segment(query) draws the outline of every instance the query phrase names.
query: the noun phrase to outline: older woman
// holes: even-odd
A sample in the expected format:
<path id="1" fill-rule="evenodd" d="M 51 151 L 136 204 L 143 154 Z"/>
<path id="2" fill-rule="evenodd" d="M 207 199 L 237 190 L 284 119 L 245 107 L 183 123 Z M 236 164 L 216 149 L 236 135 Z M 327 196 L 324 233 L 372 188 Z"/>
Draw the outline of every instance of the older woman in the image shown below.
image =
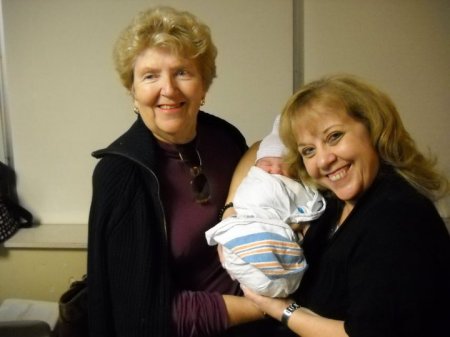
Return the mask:
<path id="1" fill-rule="evenodd" d="M 237 129 L 222 119 L 198 110 L 204 103 L 209 88 L 216 74 L 215 61 L 217 53 L 207 26 L 197 20 L 192 14 L 165 7 L 159 7 L 140 13 L 119 37 L 114 50 L 114 61 L 122 83 L 130 93 L 137 119 L 131 128 L 105 149 L 94 152 L 94 157 L 101 158 L 93 173 L 93 194 L 89 224 L 88 270 L 90 334 L 96 337 L 135 336 L 213 336 L 222 333 L 231 326 L 262 318 L 263 314 L 247 299 L 243 297 L 238 284 L 233 282 L 221 266 L 214 248 L 208 246 L 204 238 L 204 232 L 217 222 L 219 212 L 225 202 L 231 178 L 236 165 L 247 148 L 245 139 Z"/>
<path id="2" fill-rule="evenodd" d="M 292 174 L 329 192 L 326 213 L 307 231 L 304 242 L 304 252 L 309 265 L 295 298 L 298 304 L 292 301 L 266 298 L 245 290 L 246 296 L 254 301 L 265 312 L 286 324 L 302 337 L 337 336 L 403 336 L 449 336 L 450 298 L 450 238 L 444 223 L 431 201 L 448 192 L 448 180 L 433 169 L 434 163 L 420 153 L 406 130 L 392 101 L 382 92 L 352 76 L 333 76 L 305 85 L 290 98 L 282 114 L 280 129 L 281 137 L 289 149 L 288 160 Z"/>

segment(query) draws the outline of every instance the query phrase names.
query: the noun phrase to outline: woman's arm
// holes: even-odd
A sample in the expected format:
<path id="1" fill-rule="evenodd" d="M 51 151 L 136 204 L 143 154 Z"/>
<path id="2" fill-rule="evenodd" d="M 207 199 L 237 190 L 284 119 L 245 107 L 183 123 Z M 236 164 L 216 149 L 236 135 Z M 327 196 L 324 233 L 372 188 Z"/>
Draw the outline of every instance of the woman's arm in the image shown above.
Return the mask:
<path id="1" fill-rule="evenodd" d="M 250 169 L 254 165 L 256 158 L 256 154 L 259 147 L 260 141 L 258 141 L 251 146 L 244 155 L 239 162 L 234 172 L 230 186 L 228 196 L 226 200 L 226 203 L 232 202 L 238 187 Z M 221 218 L 225 218 L 236 213 L 232 207 L 226 210 Z"/>
<path id="2" fill-rule="evenodd" d="M 252 302 L 248 299 L 244 297 L 228 295 L 222 295 L 227 309 L 228 315 L 229 327 L 264 318 L 264 313 Z M 255 162 L 256 154 L 260 142 L 255 142 L 248 150 L 241 159 L 236 168 L 233 175 L 226 203 L 231 202 L 239 185 Z M 235 213 L 233 207 L 226 209 L 223 215 L 223 219 Z M 221 255 L 221 246 L 218 244 L 218 251 L 220 257 Z"/>
<path id="3" fill-rule="evenodd" d="M 228 319 L 229 327 L 242 324 L 253 321 L 259 320 L 265 318 L 264 314 L 253 302 L 246 298 L 241 296 L 222 295 L 227 309 L 228 315 Z"/>
<path id="4" fill-rule="evenodd" d="M 260 140 L 251 146 L 243 156 L 236 167 L 230 184 L 229 193 L 227 199 L 227 203 L 233 200 L 236 191 L 238 187 L 250 169 L 255 163 L 256 158 L 256 154 L 259 148 Z"/>
<path id="5" fill-rule="evenodd" d="M 288 327 L 294 332 L 304 337 L 324 337 L 328 336 L 339 337 L 348 337 L 344 329 L 344 323 L 345 322 L 322 317 L 305 308 L 301 308 L 294 311 L 288 321 Z M 244 287 L 243 288 L 245 296 L 257 305 L 262 311 L 280 321 L 284 310 L 288 307 L 292 300 L 265 297 L 257 294 Z"/>

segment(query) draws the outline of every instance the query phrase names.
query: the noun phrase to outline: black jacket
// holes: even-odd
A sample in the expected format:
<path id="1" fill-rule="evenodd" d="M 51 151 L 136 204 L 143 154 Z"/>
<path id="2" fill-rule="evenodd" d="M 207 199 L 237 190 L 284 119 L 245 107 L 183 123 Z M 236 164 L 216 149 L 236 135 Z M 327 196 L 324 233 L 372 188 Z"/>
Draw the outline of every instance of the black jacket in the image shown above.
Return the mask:
<path id="1" fill-rule="evenodd" d="M 156 139 L 139 117 L 130 129 L 107 148 L 93 153 L 95 157 L 102 158 L 95 168 L 93 176 L 93 195 L 89 223 L 88 258 L 89 312 L 90 335 L 97 337 L 169 336 L 171 285 L 167 260 L 169 255 L 164 209 L 161 202 L 158 177 L 155 172 L 156 166 Z M 233 139 L 243 154 L 247 148 L 245 140 L 239 131 L 230 124 L 215 116 L 200 112 L 198 116 L 198 124 L 225 132 Z"/>
<path id="2" fill-rule="evenodd" d="M 407 337 L 418 336 L 450 336 L 450 326 L 447 321 L 450 317 L 450 236 L 433 203 L 415 190 L 412 186 L 391 169 L 385 167 L 369 189 L 359 200 L 350 214 L 334 235 L 330 236 L 343 208 L 337 200 L 329 198 L 324 215 L 311 225 L 305 237 L 303 248 L 309 265 L 300 286 L 299 295 L 300 304 L 327 318 L 344 320 L 347 334 L 352 337 L 361 336 Z"/>

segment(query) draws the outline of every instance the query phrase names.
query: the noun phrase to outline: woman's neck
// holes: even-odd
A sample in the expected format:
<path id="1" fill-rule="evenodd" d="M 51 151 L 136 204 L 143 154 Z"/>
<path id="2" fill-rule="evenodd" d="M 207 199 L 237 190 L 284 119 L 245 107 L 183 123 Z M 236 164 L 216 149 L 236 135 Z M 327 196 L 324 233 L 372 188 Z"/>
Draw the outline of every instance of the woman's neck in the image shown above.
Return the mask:
<path id="1" fill-rule="evenodd" d="M 343 223 L 351 212 L 354 207 L 354 204 L 345 202 L 340 216 L 338 221 L 337 226 L 338 228 Z"/>

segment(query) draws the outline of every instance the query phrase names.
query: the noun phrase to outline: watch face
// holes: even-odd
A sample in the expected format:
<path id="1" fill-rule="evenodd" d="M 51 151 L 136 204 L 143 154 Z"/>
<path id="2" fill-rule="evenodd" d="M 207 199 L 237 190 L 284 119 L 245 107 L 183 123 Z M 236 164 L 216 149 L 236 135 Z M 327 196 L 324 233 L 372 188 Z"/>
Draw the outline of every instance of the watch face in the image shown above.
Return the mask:
<path id="1" fill-rule="evenodd" d="M 287 325 L 288 320 L 294 311 L 302 307 L 296 303 L 291 303 L 284 311 L 282 316 L 281 319 L 281 323 Z"/>
<path id="2" fill-rule="evenodd" d="M 290 304 L 286 309 L 287 310 L 291 313 L 292 313 L 296 310 L 300 308 L 300 304 L 299 306 L 298 304 L 294 302 L 295 303 Z"/>

